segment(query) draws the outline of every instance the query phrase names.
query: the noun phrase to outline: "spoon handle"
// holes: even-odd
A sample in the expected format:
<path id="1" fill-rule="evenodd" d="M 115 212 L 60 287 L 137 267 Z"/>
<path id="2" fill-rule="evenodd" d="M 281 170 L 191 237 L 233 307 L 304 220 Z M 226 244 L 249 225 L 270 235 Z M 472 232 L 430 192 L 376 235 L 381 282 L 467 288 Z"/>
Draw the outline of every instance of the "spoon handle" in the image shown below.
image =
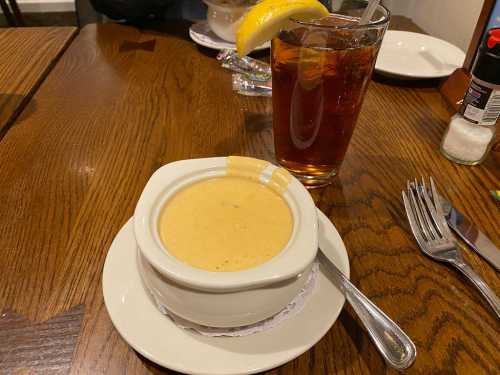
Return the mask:
<path id="1" fill-rule="evenodd" d="M 416 357 L 416 349 L 414 344 L 398 325 L 393 322 L 390 318 L 355 287 L 321 250 L 318 253 L 323 265 L 330 271 L 331 278 L 333 282 L 345 296 L 348 301 L 361 320 L 379 351 L 389 365 L 400 370 L 408 368 L 414 361 Z"/>

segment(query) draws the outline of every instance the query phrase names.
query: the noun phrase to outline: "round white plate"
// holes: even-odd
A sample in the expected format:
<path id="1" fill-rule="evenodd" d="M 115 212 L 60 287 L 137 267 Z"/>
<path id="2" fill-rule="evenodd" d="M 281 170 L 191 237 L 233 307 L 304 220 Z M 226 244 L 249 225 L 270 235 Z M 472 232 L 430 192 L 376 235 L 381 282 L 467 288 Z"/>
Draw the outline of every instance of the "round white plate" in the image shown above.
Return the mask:
<path id="1" fill-rule="evenodd" d="M 227 49 L 230 50 L 236 50 L 235 44 L 224 40 L 220 38 L 212 32 L 209 26 L 207 21 L 200 21 L 191 25 L 189 31 L 189 35 L 192 40 L 198 44 L 208 48 L 219 50 Z M 266 42 L 260 46 L 255 49 L 255 51 L 266 49 L 270 47 L 270 42 Z"/>
<path id="2" fill-rule="evenodd" d="M 388 30 L 383 39 L 376 63 L 375 70 L 381 74 L 388 76 L 411 79 L 435 78 L 448 76 L 457 68 L 461 67 L 465 58 L 465 53 L 457 47 L 443 40 L 422 34 L 410 32 Z"/>
<path id="3" fill-rule="evenodd" d="M 178 327 L 167 317 L 161 314 L 150 299 L 143 286 L 137 268 L 137 247 L 131 218 L 116 236 L 108 252 L 103 271 L 103 291 L 105 304 L 114 326 L 129 345 L 146 358 L 164 367 L 177 371 L 192 374 L 215 374 L 219 375 L 256 373 L 279 366 L 295 358 L 306 351 L 319 341 L 331 327 L 337 318 L 344 304 L 345 298 L 320 270 L 315 287 L 305 306 L 301 312 L 273 329 L 243 337 L 206 337 Z M 329 219 L 318 210 L 319 220 L 319 245 L 323 250 L 348 277 L 349 265 L 347 253 L 341 237 Z"/>

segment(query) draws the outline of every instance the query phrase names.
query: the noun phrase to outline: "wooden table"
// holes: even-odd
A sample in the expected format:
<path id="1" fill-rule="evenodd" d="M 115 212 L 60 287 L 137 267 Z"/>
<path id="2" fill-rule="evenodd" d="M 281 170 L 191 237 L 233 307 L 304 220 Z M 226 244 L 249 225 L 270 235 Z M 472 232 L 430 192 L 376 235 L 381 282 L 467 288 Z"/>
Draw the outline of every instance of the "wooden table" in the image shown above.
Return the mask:
<path id="1" fill-rule="evenodd" d="M 77 30 L 75 27 L 35 27 L 33 28 L 14 28 L 0 29 L 0 139 L 27 103 L 45 77 L 76 34 Z"/>
<path id="2" fill-rule="evenodd" d="M 222 69 L 209 51 L 199 49 L 186 38 L 185 32 L 147 31 L 111 24 L 84 27 L 0 144 L 0 311 L 0 372 L 9 374 L 20 368 L 38 373 L 135 374 L 166 372 L 134 352 L 115 331 L 104 306 L 101 285 L 102 266 L 113 237 L 131 216 L 137 200 L 148 178 L 158 167 L 177 159 L 237 154 L 273 159 L 270 100 L 239 96 L 232 92 L 229 73 Z M 401 201 L 401 191 L 410 177 L 433 175 L 445 195 L 477 224 L 499 245 L 499 209 L 487 191 L 500 187 L 498 157 L 492 154 L 482 166 L 470 168 L 456 165 L 443 158 L 437 149 L 450 113 L 437 90 L 435 81 L 404 83 L 376 77 L 369 88 L 352 142 L 340 174 L 331 186 L 312 192 L 318 206 L 333 220 L 344 240 L 349 253 L 352 281 L 395 320 L 415 341 L 419 355 L 409 374 L 455 373 L 464 374 L 499 374 L 500 355 L 498 344 L 499 322 L 472 287 L 457 272 L 422 255 L 410 232 Z M 268 374 L 367 374 L 396 373 L 387 368 L 350 307 L 346 307 L 328 334 L 312 350 Z M 479 274 L 500 294 L 499 275 L 484 261 L 470 251 L 465 255 Z"/>

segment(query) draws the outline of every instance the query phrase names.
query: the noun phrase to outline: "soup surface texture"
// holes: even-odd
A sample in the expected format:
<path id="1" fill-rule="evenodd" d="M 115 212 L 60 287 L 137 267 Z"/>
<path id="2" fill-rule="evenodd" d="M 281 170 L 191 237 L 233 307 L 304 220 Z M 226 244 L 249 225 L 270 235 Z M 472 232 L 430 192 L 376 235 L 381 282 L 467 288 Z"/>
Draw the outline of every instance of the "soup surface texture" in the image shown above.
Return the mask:
<path id="1" fill-rule="evenodd" d="M 194 267 L 210 271 L 222 272 L 243 270 L 257 266 L 273 258 L 285 247 L 291 236 L 293 225 L 293 219 L 289 206 L 280 194 L 260 182 L 247 178 L 228 175 L 204 180 L 188 186 L 174 194 L 166 203 L 161 211 L 158 224 L 160 237 L 168 252 L 178 259 Z"/>

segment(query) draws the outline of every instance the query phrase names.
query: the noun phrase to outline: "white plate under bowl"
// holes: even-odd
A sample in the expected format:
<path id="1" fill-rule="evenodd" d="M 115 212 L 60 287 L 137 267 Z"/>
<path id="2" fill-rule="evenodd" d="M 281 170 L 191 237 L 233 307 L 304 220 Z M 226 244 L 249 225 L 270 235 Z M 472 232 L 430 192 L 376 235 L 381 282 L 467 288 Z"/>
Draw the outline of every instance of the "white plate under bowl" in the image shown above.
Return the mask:
<path id="1" fill-rule="evenodd" d="M 126 342 L 141 355 L 162 366 L 183 373 L 212 375 L 251 374 L 267 370 L 281 365 L 299 356 L 318 342 L 328 331 L 336 320 L 346 299 L 328 279 L 322 271 L 318 274 L 314 290 L 300 313 L 270 330 L 243 337 L 206 337 L 178 327 L 167 317 L 160 313 L 147 294 L 142 284 L 137 266 L 137 247 L 134 235 L 133 221 L 129 220 L 116 236 L 107 255 L 103 272 L 103 291 L 105 304 L 114 326 Z M 349 263 L 347 253 L 341 237 L 329 219 L 318 210 L 319 222 L 319 244 L 326 255 L 349 277 Z"/>
<path id="2" fill-rule="evenodd" d="M 457 47 L 443 40 L 423 34 L 403 31 L 398 31 L 388 30 L 383 39 L 376 63 L 375 70 L 381 74 L 392 77 L 408 79 L 417 79 L 436 78 L 448 76 L 457 68 L 461 67 L 465 58 L 465 53 Z"/>
<path id="3" fill-rule="evenodd" d="M 200 21 L 191 25 L 189 31 L 189 35 L 192 40 L 196 43 L 202 46 L 213 49 L 217 50 L 221 50 L 225 49 L 230 50 L 236 50 L 235 44 L 224 40 L 215 35 L 210 28 L 207 21 Z M 254 51 L 256 51 L 270 48 L 270 42 L 267 42 L 257 47 Z"/>

